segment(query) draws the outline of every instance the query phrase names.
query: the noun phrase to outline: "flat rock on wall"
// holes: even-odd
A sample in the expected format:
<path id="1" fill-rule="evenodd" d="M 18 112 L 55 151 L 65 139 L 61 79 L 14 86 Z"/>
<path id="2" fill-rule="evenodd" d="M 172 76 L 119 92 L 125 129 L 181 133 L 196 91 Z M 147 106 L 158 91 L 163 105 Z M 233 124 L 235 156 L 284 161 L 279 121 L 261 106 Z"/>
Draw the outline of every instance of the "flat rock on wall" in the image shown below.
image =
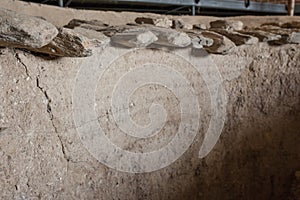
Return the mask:
<path id="1" fill-rule="evenodd" d="M 56 27 L 50 23 L 46 21 L 39 18 L 27 16 L 28 15 L 19 14 L 15 12 L 1 8 L 0 9 L 0 46 L 23 47 L 23 46 L 27 47 L 38 48 L 42 47 L 48 44 L 55 38 L 58 33 L 58 31 Z"/>
<path id="2" fill-rule="evenodd" d="M 165 17 L 161 18 L 144 18 L 139 17 L 135 19 L 136 24 L 130 23 L 125 25 L 113 26 L 104 23 L 98 20 L 90 20 L 72 19 L 69 23 L 62 28 L 57 29 L 52 25 L 46 22 L 46 29 L 45 38 L 43 38 L 43 33 L 32 32 L 32 36 L 25 31 L 30 30 L 30 22 L 34 23 L 37 30 L 41 31 L 45 29 L 45 25 L 40 22 L 44 21 L 40 18 L 21 15 L 9 10 L 1 9 L 6 22 L 0 32 L 0 36 L 2 38 L 2 46 L 9 47 L 23 48 L 31 51 L 58 57 L 86 57 L 92 55 L 92 47 L 99 46 L 109 42 L 110 38 L 112 44 L 119 45 L 129 48 L 137 47 L 160 48 L 181 48 L 190 47 L 198 49 L 203 48 L 211 53 L 222 54 L 226 54 L 237 45 L 253 45 L 259 42 L 267 42 L 274 45 L 281 45 L 290 43 L 295 44 L 299 44 L 299 32 L 296 21 L 283 24 L 266 23 L 251 29 L 250 28 L 244 29 L 243 22 L 236 20 L 221 20 L 211 21 L 209 31 L 205 30 L 205 27 L 198 27 L 199 24 L 195 24 L 187 23 L 182 20 L 171 20 Z M 22 24 L 21 29 L 16 28 L 19 21 L 22 22 L 26 20 L 30 21 Z M 40 40 L 33 41 L 35 36 L 36 34 L 41 35 Z M 52 26 L 53 28 L 53 33 L 47 29 Z M 23 41 L 27 37 L 33 40 Z M 7 30 L 14 30 L 12 32 Z M 31 42 L 31 45 L 27 44 Z"/>
<path id="3" fill-rule="evenodd" d="M 79 34 L 75 31 L 69 29 L 61 28 L 60 27 L 58 35 L 48 44 L 40 48 L 30 49 L 29 47 L 29 50 L 42 53 L 60 57 L 84 57 L 92 55 L 91 44 L 89 39 L 80 34 Z"/>

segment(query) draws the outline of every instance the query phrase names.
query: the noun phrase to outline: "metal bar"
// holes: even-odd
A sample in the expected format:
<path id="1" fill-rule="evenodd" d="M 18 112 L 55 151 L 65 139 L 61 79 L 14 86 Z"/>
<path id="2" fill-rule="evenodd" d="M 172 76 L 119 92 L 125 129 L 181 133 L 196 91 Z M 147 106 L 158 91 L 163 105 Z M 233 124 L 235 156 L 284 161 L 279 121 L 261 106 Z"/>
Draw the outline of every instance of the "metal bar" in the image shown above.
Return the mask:
<path id="1" fill-rule="evenodd" d="M 191 6 L 195 5 L 198 8 L 207 8 L 218 9 L 231 10 L 240 11 L 257 12 L 266 13 L 287 14 L 288 12 L 285 4 L 264 3 L 251 1 L 250 5 L 246 8 L 244 1 L 240 0 L 202 0 L 198 3 L 195 3 L 194 0 L 84 0 L 84 4 L 85 3 L 92 3 L 96 4 L 103 5 L 103 3 L 112 4 L 121 4 L 126 5 L 127 3 L 134 4 L 144 5 L 146 4 L 155 6 L 156 5 L 161 5 L 180 6 L 178 7 L 185 6 Z M 295 4 L 295 14 L 300 14 L 300 4 Z M 78 3 L 82 4 L 83 0 L 72 0 L 73 3 Z"/>
<path id="2" fill-rule="evenodd" d="M 283 14 L 287 14 L 287 12 L 285 4 L 264 3 L 262 2 L 251 2 L 251 3 L 247 8 L 245 5 L 244 1 L 236 0 L 202 0 L 197 4 L 192 0 L 111 0 L 111 2 L 120 3 L 142 3 L 151 4 L 170 5 L 191 6 L 195 6 L 203 8 L 209 8 L 222 9 L 235 10 L 246 11 L 257 12 L 274 13 Z"/>
<path id="3" fill-rule="evenodd" d="M 176 8 L 172 10 L 167 11 L 165 14 L 167 14 L 178 11 L 187 7 L 188 6 L 182 6 L 177 8 Z"/>
<path id="4" fill-rule="evenodd" d="M 283 4 L 264 3 L 260 2 L 251 2 L 249 6 L 247 7 L 245 6 L 244 1 L 232 0 L 213 0 L 203 1 L 203 0 L 199 2 L 200 6 L 200 7 L 207 8 L 215 8 L 233 10 L 248 11 L 257 12 L 276 13 L 286 14 L 287 13 L 286 6 Z"/>
<path id="5" fill-rule="evenodd" d="M 195 5 L 195 4 L 193 0 L 112 0 L 112 2 L 133 3 L 145 3 L 152 4 L 169 5 L 175 5 L 186 6 L 190 6 Z"/>

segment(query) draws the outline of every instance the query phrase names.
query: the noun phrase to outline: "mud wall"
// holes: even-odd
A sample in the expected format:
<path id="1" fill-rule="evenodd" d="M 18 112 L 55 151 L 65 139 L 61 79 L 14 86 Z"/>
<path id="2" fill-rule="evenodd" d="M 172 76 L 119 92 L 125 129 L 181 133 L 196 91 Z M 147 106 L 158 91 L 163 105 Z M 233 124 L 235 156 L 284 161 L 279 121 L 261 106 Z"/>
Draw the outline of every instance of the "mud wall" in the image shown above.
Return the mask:
<path id="1" fill-rule="evenodd" d="M 199 158 L 199 150 L 203 144 L 204 137 L 209 127 L 214 108 L 211 108 L 210 92 L 202 75 L 195 72 L 194 68 L 173 56 L 166 53 L 162 59 L 170 61 L 177 70 L 194 82 L 199 102 L 200 126 L 190 147 L 173 163 L 156 171 L 141 173 L 131 173 L 115 170 L 98 161 L 96 156 L 90 153 L 79 133 L 79 127 L 74 118 L 74 95 L 82 71 L 101 61 L 96 59 L 101 56 L 105 49 L 99 49 L 94 52 L 94 57 L 82 58 L 59 58 L 51 59 L 25 51 L 9 48 L 2 48 L 0 58 L 0 160 L 0 197 L 5 199 L 157 199 L 290 199 L 294 174 L 300 167 L 299 131 L 300 89 L 300 57 L 299 44 L 288 44 L 280 46 L 271 46 L 265 43 L 238 46 L 226 55 L 208 55 L 222 76 L 222 86 L 226 92 L 227 99 L 225 120 L 220 137 L 212 150 L 203 158 Z M 160 147 L 168 143 L 178 128 L 178 124 L 182 121 L 180 113 L 180 102 L 168 88 L 150 85 L 141 88 L 133 94 L 131 113 L 132 119 L 141 125 L 147 125 L 151 118 L 149 108 L 153 102 L 163 105 L 169 117 L 161 135 L 151 141 L 143 140 L 133 142 L 118 132 L 118 127 L 113 122 L 112 108 L 104 109 L 111 103 L 103 98 L 111 95 L 111 86 L 116 85 L 116 78 L 129 70 L 132 65 L 131 59 L 120 59 L 115 66 L 111 65 L 97 83 L 96 98 L 97 121 L 105 128 L 108 138 L 128 151 L 140 152 L 152 150 L 158 146 L 150 145 L 160 140 Z M 137 64 L 149 59 L 148 55 L 137 53 L 132 54 L 138 57 Z M 178 88 L 189 89 L 190 85 L 175 84 Z M 163 55 L 150 51 L 153 59 Z M 82 99 L 88 98 L 87 93 L 82 92 Z"/>

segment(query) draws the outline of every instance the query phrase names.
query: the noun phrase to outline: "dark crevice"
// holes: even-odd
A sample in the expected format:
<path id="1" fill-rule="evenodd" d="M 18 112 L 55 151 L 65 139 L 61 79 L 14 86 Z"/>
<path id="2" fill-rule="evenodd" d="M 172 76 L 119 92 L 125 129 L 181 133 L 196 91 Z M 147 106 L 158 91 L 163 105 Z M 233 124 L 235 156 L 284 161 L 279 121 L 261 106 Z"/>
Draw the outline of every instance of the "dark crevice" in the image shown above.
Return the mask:
<path id="1" fill-rule="evenodd" d="M 20 64 L 24 67 L 26 75 L 27 75 L 27 77 L 31 78 L 30 73 L 29 75 L 28 69 L 24 62 L 20 59 L 19 55 L 16 51 L 15 53 L 15 57 Z"/>
<path id="2" fill-rule="evenodd" d="M 60 135 L 58 134 L 57 134 L 61 145 L 61 149 L 63 154 L 66 161 L 69 162 L 70 160 L 66 153 L 64 144 L 63 143 Z"/>
<path id="3" fill-rule="evenodd" d="M 54 116 L 52 112 L 51 103 L 52 101 L 47 92 L 44 88 L 40 86 L 40 83 L 39 78 L 37 75 L 36 81 L 36 85 L 39 89 L 44 95 L 47 100 L 47 113 L 48 113 L 53 127 L 55 132 L 56 133 L 58 138 L 60 142 L 61 148 L 63 155 L 67 162 L 71 161 L 70 160 L 67 155 L 66 153 L 64 144 L 63 144 L 61 136 L 58 133 L 58 129 L 55 124 L 54 121 Z"/>
<path id="4" fill-rule="evenodd" d="M 47 100 L 47 112 L 49 113 L 51 121 L 53 121 L 53 115 L 51 107 L 51 100 L 48 95 L 46 90 L 40 86 L 39 77 L 37 77 L 36 80 L 36 84 L 37 86 L 44 95 Z M 56 133 L 57 131 L 57 129 L 54 125 L 55 131 Z"/>

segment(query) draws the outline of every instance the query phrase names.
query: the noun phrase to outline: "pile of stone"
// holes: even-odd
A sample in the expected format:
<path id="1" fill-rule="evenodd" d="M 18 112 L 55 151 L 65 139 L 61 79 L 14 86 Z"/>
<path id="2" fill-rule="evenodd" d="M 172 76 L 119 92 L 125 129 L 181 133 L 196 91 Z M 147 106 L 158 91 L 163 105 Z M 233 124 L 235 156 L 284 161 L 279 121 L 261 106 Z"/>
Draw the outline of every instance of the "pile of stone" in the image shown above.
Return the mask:
<path id="1" fill-rule="evenodd" d="M 283 24 L 269 23 L 271 24 L 263 24 L 255 28 L 245 28 L 241 21 L 229 20 L 218 20 L 210 22 L 210 27 L 200 24 L 188 24 L 180 20 L 172 20 L 165 17 L 161 18 L 148 18 L 142 17 L 136 18 L 135 23 L 119 26 L 111 26 L 98 20 L 89 21 L 74 19 L 69 22 L 66 26 L 58 28 L 41 18 L 24 15 L 8 10 L 0 8 L 0 46 L 18 48 L 58 57 L 84 57 L 92 55 L 92 48 L 98 47 L 108 43 L 123 48 L 135 48 L 139 47 L 148 48 L 185 48 L 204 49 L 210 53 L 219 54 L 227 54 L 237 46 L 244 45 L 253 45 L 262 42 L 267 42 L 271 45 L 300 44 L 300 21 L 295 21 Z"/>

